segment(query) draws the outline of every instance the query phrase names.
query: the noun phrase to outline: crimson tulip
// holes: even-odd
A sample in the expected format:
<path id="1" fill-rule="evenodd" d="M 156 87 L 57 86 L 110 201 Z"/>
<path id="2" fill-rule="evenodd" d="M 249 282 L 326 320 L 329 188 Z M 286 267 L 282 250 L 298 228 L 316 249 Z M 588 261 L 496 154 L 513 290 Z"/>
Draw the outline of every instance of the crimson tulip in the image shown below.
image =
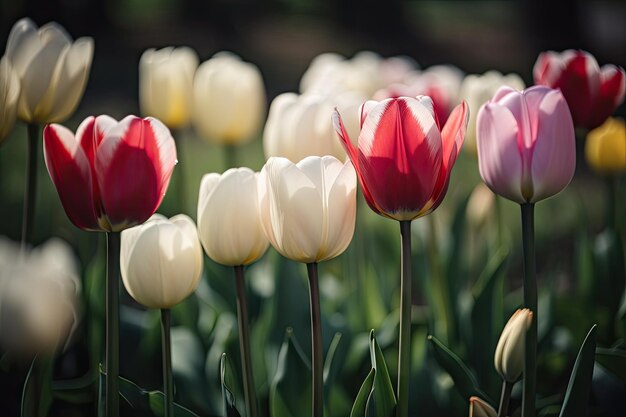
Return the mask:
<path id="1" fill-rule="evenodd" d="M 146 221 L 156 210 L 162 201 L 176 162 L 176 150 L 174 141 L 167 127 L 158 120 L 150 117 L 142 119 L 135 116 L 128 116 L 119 122 L 107 115 L 95 117 L 90 116 L 81 123 L 75 135 L 67 128 L 58 124 L 47 125 L 44 130 L 44 153 L 46 165 L 68 217 L 78 227 L 85 230 L 116 232 Z"/>
<path id="2" fill-rule="evenodd" d="M 451 171 L 463 143 L 469 114 L 465 101 L 454 109 L 442 129 L 434 112 L 432 99 L 427 96 L 391 98 L 379 102 L 369 101 L 361 106 L 361 131 L 356 149 L 347 134 L 338 110 L 333 113 L 333 123 L 344 147 L 356 169 L 366 202 L 377 214 L 400 221 L 412 220 L 430 213 L 439 206 L 446 193 Z"/>
<path id="3" fill-rule="evenodd" d="M 570 109 L 575 126 L 590 129 L 600 126 L 624 100 L 626 85 L 626 75 L 623 68 L 613 65 L 605 65 L 600 68 L 596 60 L 590 53 L 579 50 L 567 50 L 560 53 L 552 51 L 547 51 L 540 54 L 534 66 L 533 73 L 536 84 L 560 89 L 564 96 Z"/>

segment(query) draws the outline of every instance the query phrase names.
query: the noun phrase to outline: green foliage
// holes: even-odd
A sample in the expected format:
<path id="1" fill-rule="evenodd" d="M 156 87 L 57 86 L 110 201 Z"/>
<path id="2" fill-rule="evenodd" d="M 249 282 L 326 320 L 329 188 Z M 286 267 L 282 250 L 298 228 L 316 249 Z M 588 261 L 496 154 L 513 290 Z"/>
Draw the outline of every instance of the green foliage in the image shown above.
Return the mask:
<path id="1" fill-rule="evenodd" d="M 223 406 L 224 411 L 223 414 L 226 417 L 241 417 L 236 407 L 236 400 L 231 387 L 234 386 L 233 381 L 234 379 L 231 367 L 226 354 L 224 353 L 221 358 L 220 369 L 220 378 L 222 390 Z"/>
<path id="2" fill-rule="evenodd" d="M 559 417 L 583 417 L 587 415 L 587 410 L 590 394 L 596 347 L 596 332 L 597 326 L 594 325 L 590 330 L 580 349 L 571 374 L 564 401 Z"/>
<path id="3" fill-rule="evenodd" d="M 52 382 L 53 360 L 42 356 L 38 356 L 33 359 L 24 384 L 21 405 L 21 417 L 46 417 L 52 403 L 53 395 L 51 383 Z"/>

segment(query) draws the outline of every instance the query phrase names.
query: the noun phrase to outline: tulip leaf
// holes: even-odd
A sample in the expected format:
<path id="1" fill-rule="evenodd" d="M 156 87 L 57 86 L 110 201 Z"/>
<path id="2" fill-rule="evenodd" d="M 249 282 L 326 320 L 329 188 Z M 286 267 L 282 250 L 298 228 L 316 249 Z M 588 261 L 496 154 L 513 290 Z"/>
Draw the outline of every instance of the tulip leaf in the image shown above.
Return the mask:
<path id="1" fill-rule="evenodd" d="M 235 396 L 230 387 L 233 386 L 233 372 L 226 354 L 223 352 L 220 363 L 220 378 L 222 390 L 223 404 L 223 415 L 226 417 L 240 417 L 240 413 L 237 411 Z"/>
<path id="2" fill-rule="evenodd" d="M 481 390 L 475 377 L 468 368 L 455 353 L 448 349 L 443 343 L 431 335 L 427 337 L 431 344 L 435 357 L 438 363 L 450 376 L 453 380 L 457 389 L 465 401 L 474 396 L 478 396 L 493 406 L 494 403 L 488 395 Z"/>
<path id="3" fill-rule="evenodd" d="M 596 361 L 606 369 L 626 384 L 626 351 L 616 349 L 598 348 L 596 351 Z"/>
<path id="4" fill-rule="evenodd" d="M 45 358 L 41 356 L 36 356 L 33 360 L 28 373 L 24 384 L 21 402 L 21 417 L 46 417 L 53 400 L 52 384 L 53 362 L 52 358 Z"/>
<path id="5" fill-rule="evenodd" d="M 595 324 L 590 330 L 585 339 L 580 349 L 573 367 L 564 400 L 563 406 L 561 410 L 560 417 L 583 417 L 587 415 L 587 410 L 591 387 L 595 357 L 596 341 L 596 331 L 597 327 Z"/>
<path id="6" fill-rule="evenodd" d="M 330 394 L 330 389 L 338 373 L 339 369 L 339 365 L 337 361 L 333 361 L 335 355 L 341 339 L 342 333 L 336 332 L 332 340 L 326 355 L 324 366 L 323 376 L 324 382 L 324 394 L 327 399 Z"/>
<path id="7" fill-rule="evenodd" d="M 372 368 L 361 387 L 352 408 L 351 417 L 366 417 L 372 415 L 379 417 L 390 417 L 395 414 L 396 400 L 393 388 L 382 352 L 376 340 L 373 329 L 370 333 L 370 352 Z"/>
<path id="8" fill-rule="evenodd" d="M 288 328 L 285 335 L 283 343 L 280 350 L 276 374 L 272 383 L 270 394 L 270 408 L 272 417 L 301 417 L 304 410 L 310 410 L 312 405 L 311 392 L 311 368 L 310 363 L 303 352 L 296 339 L 292 329 Z"/>

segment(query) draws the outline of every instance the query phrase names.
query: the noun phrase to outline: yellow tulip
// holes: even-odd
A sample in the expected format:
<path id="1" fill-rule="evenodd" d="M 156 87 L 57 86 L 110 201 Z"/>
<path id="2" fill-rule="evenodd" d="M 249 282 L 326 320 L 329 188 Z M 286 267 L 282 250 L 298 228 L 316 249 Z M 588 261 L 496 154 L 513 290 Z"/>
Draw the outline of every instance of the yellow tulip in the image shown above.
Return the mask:
<path id="1" fill-rule="evenodd" d="M 592 168 L 600 173 L 607 174 L 612 174 L 621 173 L 626 171 L 626 124 L 623 118 L 608 118 L 606 122 L 597 128 L 590 131 L 587 136 L 585 148 L 585 154 L 587 162 Z"/>

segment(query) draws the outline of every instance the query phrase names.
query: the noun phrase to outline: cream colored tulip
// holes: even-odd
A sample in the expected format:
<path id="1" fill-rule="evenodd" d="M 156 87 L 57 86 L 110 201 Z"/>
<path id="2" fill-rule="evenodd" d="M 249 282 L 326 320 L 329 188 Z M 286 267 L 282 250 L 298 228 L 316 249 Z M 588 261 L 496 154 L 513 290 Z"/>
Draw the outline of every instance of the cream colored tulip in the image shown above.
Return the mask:
<path id="1" fill-rule="evenodd" d="M 20 93 L 20 84 L 19 79 L 6 55 L 0 59 L 0 144 L 6 138 L 13 128 L 16 118 L 18 100 Z"/>
<path id="2" fill-rule="evenodd" d="M 206 174 L 201 181 L 198 206 L 198 234 L 203 247 L 207 255 L 214 261 L 224 265 L 235 266 L 251 264 L 263 256 L 269 245 L 262 228 L 259 210 L 258 189 L 258 174 L 248 168 L 233 168 L 220 175 L 216 173 Z"/>
<path id="3" fill-rule="evenodd" d="M 170 128 L 182 128 L 191 120 L 192 106 L 193 80 L 198 64 L 198 57 L 193 49 L 186 47 L 173 48 L 168 47 L 159 50 L 149 49 L 142 54 L 139 65 L 139 94 L 141 111 L 143 116 L 152 116 L 159 119 Z"/>
<path id="4" fill-rule="evenodd" d="M 479 229 L 489 221 L 489 219 L 493 217 L 496 209 L 496 195 L 482 182 L 480 182 L 471 193 L 467 203 L 466 214 L 469 222 L 475 229 Z"/>
<path id="5" fill-rule="evenodd" d="M 480 398 L 475 396 L 470 397 L 469 417 L 497 417 L 498 413 L 493 407 L 486 402 Z"/>
<path id="6" fill-rule="evenodd" d="M 496 348 L 494 359 L 495 368 L 505 381 L 512 383 L 516 382 L 520 377 L 522 373 L 524 364 L 524 348 L 526 332 L 530 326 L 533 319 L 533 313 L 527 308 L 517 310 L 508 321 L 501 335 Z"/>
<path id="7" fill-rule="evenodd" d="M 331 156 L 317 157 L 311 156 L 295 164 L 285 158 L 275 157 L 269 159 L 261 171 L 259 186 L 260 209 L 263 229 L 270 242 L 279 253 L 292 260 L 305 263 L 319 262 L 334 258 L 344 252 L 351 240 L 354 232 L 356 211 L 356 172 L 350 162 L 343 163 Z"/>
<path id="8" fill-rule="evenodd" d="M 243 61 L 233 53 L 221 52 L 199 66 L 194 79 L 193 122 L 199 133 L 206 139 L 216 143 L 234 145 L 241 144 L 251 140 L 260 129 L 266 109 L 265 102 L 266 98 L 265 89 L 260 71 L 255 65 Z"/>
<path id="9" fill-rule="evenodd" d="M 38 29 L 30 19 L 25 18 L 18 21 L 11 30 L 7 43 L 6 54 L 18 76 L 22 87 L 18 104 L 18 118 L 27 123 L 44 123 L 61 122 L 69 118 L 75 110 L 83 94 L 87 81 L 92 61 L 94 45 L 93 39 L 89 37 L 78 38 L 74 43 L 71 38 L 61 26 L 54 22 L 49 23 Z"/>
<path id="10" fill-rule="evenodd" d="M 168 309 L 181 302 L 195 291 L 200 279 L 203 265 L 202 250 L 194 222 L 187 215 L 178 215 L 168 219 L 156 213 L 144 224 L 124 230 L 121 235 L 120 266 L 122 278 L 126 289 L 135 300 L 148 308 Z"/>
<path id="11" fill-rule="evenodd" d="M 477 154 L 476 137 L 476 123 L 478 112 L 481 106 L 491 99 L 499 88 L 503 86 L 508 86 L 518 90 L 522 90 L 526 87 L 520 76 L 514 73 L 504 75 L 497 71 L 492 70 L 480 75 L 471 74 L 466 76 L 461 84 L 459 96 L 468 103 L 470 113 L 466 136 L 465 145 L 465 149 L 475 155 Z"/>
<path id="12" fill-rule="evenodd" d="M 66 346 L 79 321 L 79 305 L 81 285 L 76 261 L 70 246 L 58 239 L 53 239 L 25 254 L 21 254 L 20 246 L 1 237 L 0 242 L 0 343 L 3 348 L 20 355 L 32 355 L 38 353 L 51 353 Z"/>

